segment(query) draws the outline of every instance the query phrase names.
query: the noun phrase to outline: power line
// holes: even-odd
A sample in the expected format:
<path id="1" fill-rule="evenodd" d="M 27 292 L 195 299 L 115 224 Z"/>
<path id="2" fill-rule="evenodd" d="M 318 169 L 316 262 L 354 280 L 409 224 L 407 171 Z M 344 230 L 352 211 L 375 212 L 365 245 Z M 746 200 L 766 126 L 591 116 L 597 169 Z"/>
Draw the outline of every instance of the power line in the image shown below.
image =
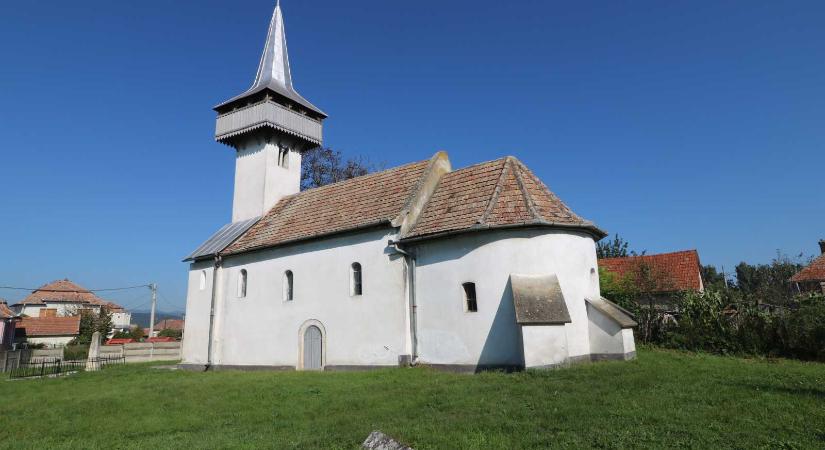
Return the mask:
<path id="1" fill-rule="evenodd" d="M 93 292 L 116 291 L 133 289 L 140 288 L 150 287 L 150 284 L 142 284 L 144 285 L 139 285 L 123 287 L 111 288 L 88 289 L 78 290 L 74 290 L 48 289 L 24 287 L 6 286 L 0 286 L 0 289 L 19 290 L 46 292 L 75 293 Z"/>

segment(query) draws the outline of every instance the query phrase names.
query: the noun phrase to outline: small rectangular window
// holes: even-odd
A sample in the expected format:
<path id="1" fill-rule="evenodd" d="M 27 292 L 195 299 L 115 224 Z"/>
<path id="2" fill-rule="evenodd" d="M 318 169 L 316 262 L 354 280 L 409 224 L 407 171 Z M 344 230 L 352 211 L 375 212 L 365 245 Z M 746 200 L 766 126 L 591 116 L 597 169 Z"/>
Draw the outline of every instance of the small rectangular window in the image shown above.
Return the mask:
<path id="1" fill-rule="evenodd" d="M 477 312 L 477 302 L 475 284 L 470 282 L 463 284 L 464 295 L 465 299 L 465 307 L 467 312 Z"/>

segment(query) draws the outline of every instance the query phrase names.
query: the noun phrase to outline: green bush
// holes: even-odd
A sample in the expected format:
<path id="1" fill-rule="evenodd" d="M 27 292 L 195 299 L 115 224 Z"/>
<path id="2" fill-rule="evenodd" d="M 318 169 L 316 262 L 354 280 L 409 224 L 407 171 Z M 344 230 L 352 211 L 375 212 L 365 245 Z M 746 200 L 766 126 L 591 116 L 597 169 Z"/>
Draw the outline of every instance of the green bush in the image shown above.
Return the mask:
<path id="1" fill-rule="evenodd" d="M 66 345 L 63 350 L 63 359 L 68 361 L 83 360 L 87 359 L 88 355 L 89 345 Z"/>
<path id="2" fill-rule="evenodd" d="M 158 333 L 158 337 L 171 337 L 176 339 L 180 339 L 182 336 L 182 331 L 180 330 L 168 329 L 164 329 Z"/>
<path id="3" fill-rule="evenodd" d="M 699 350 L 724 354 L 744 354 L 774 356 L 825 361 L 825 298 L 821 295 L 811 295 L 793 299 L 787 306 L 773 307 L 734 302 L 735 295 L 722 290 L 709 289 L 702 293 L 686 293 L 681 297 L 679 318 L 673 325 L 665 326 L 660 335 L 654 336 L 652 343 L 667 347 L 691 350 Z"/>

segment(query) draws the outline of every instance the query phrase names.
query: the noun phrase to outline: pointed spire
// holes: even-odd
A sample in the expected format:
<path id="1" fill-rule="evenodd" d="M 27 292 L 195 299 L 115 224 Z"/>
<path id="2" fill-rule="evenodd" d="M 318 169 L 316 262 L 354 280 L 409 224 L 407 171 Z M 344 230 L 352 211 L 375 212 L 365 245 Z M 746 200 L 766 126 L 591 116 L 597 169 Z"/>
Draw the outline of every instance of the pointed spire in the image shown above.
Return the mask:
<path id="1" fill-rule="evenodd" d="M 280 6 L 280 0 L 278 0 L 271 19 L 263 52 L 260 61 L 256 77 L 250 90 L 275 84 L 282 88 L 290 91 L 294 91 L 292 86 L 283 16 Z"/>
<path id="2" fill-rule="evenodd" d="M 284 22 L 279 0 L 277 2 L 270 23 L 265 43 L 254 82 L 250 88 L 242 94 L 231 99 L 217 106 L 218 108 L 245 97 L 266 89 L 270 89 L 322 116 L 327 117 L 324 113 L 297 93 L 292 85 Z"/>

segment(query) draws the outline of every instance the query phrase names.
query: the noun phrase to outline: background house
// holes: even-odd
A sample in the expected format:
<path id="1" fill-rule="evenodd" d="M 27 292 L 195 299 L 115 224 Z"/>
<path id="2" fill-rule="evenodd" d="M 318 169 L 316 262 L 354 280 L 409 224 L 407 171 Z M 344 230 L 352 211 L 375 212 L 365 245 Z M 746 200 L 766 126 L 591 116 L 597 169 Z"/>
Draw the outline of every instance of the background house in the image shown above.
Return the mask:
<path id="1" fill-rule="evenodd" d="M 112 315 L 113 329 L 118 330 L 128 330 L 130 326 L 131 314 L 118 304 L 102 299 L 87 289 L 67 279 L 50 282 L 35 290 L 20 302 L 13 306 L 19 314 L 32 318 L 43 317 L 64 317 L 74 315 L 83 310 L 89 310 L 98 315 L 103 307 L 107 308 Z"/>
<path id="2" fill-rule="evenodd" d="M 0 299 L 0 350 L 10 347 L 14 340 L 15 330 L 15 322 L 19 320 L 19 318 L 9 307 L 5 300 Z"/>
<path id="3" fill-rule="evenodd" d="M 817 258 L 808 266 L 793 276 L 790 281 L 795 284 L 798 291 L 803 292 L 821 292 L 825 295 L 825 240 L 820 240 L 819 244 L 821 255 Z"/>
<path id="4" fill-rule="evenodd" d="M 178 333 L 182 335 L 184 327 L 184 320 L 178 319 L 164 319 L 155 324 L 154 328 L 154 332 L 155 336 L 151 336 L 153 337 L 158 336 L 161 331 L 167 330 L 171 330 Z"/>
<path id="5" fill-rule="evenodd" d="M 67 344 L 79 335 L 80 321 L 80 316 L 50 317 L 24 317 L 20 320 L 16 322 L 16 329 L 15 340 L 18 342 L 26 342 L 36 344 L 44 344 L 48 346 L 61 346 Z"/>
<path id="6" fill-rule="evenodd" d="M 599 259 L 598 263 L 600 268 L 612 275 L 617 279 L 631 283 L 637 292 L 646 295 L 649 301 L 653 301 L 655 308 L 665 310 L 675 310 L 678 294 L 688 291 L 704 292 L 704 286 L 701 274 L 701 265 L 697 250 L 687 250 L 668 253 L 638 256 Z"/>

